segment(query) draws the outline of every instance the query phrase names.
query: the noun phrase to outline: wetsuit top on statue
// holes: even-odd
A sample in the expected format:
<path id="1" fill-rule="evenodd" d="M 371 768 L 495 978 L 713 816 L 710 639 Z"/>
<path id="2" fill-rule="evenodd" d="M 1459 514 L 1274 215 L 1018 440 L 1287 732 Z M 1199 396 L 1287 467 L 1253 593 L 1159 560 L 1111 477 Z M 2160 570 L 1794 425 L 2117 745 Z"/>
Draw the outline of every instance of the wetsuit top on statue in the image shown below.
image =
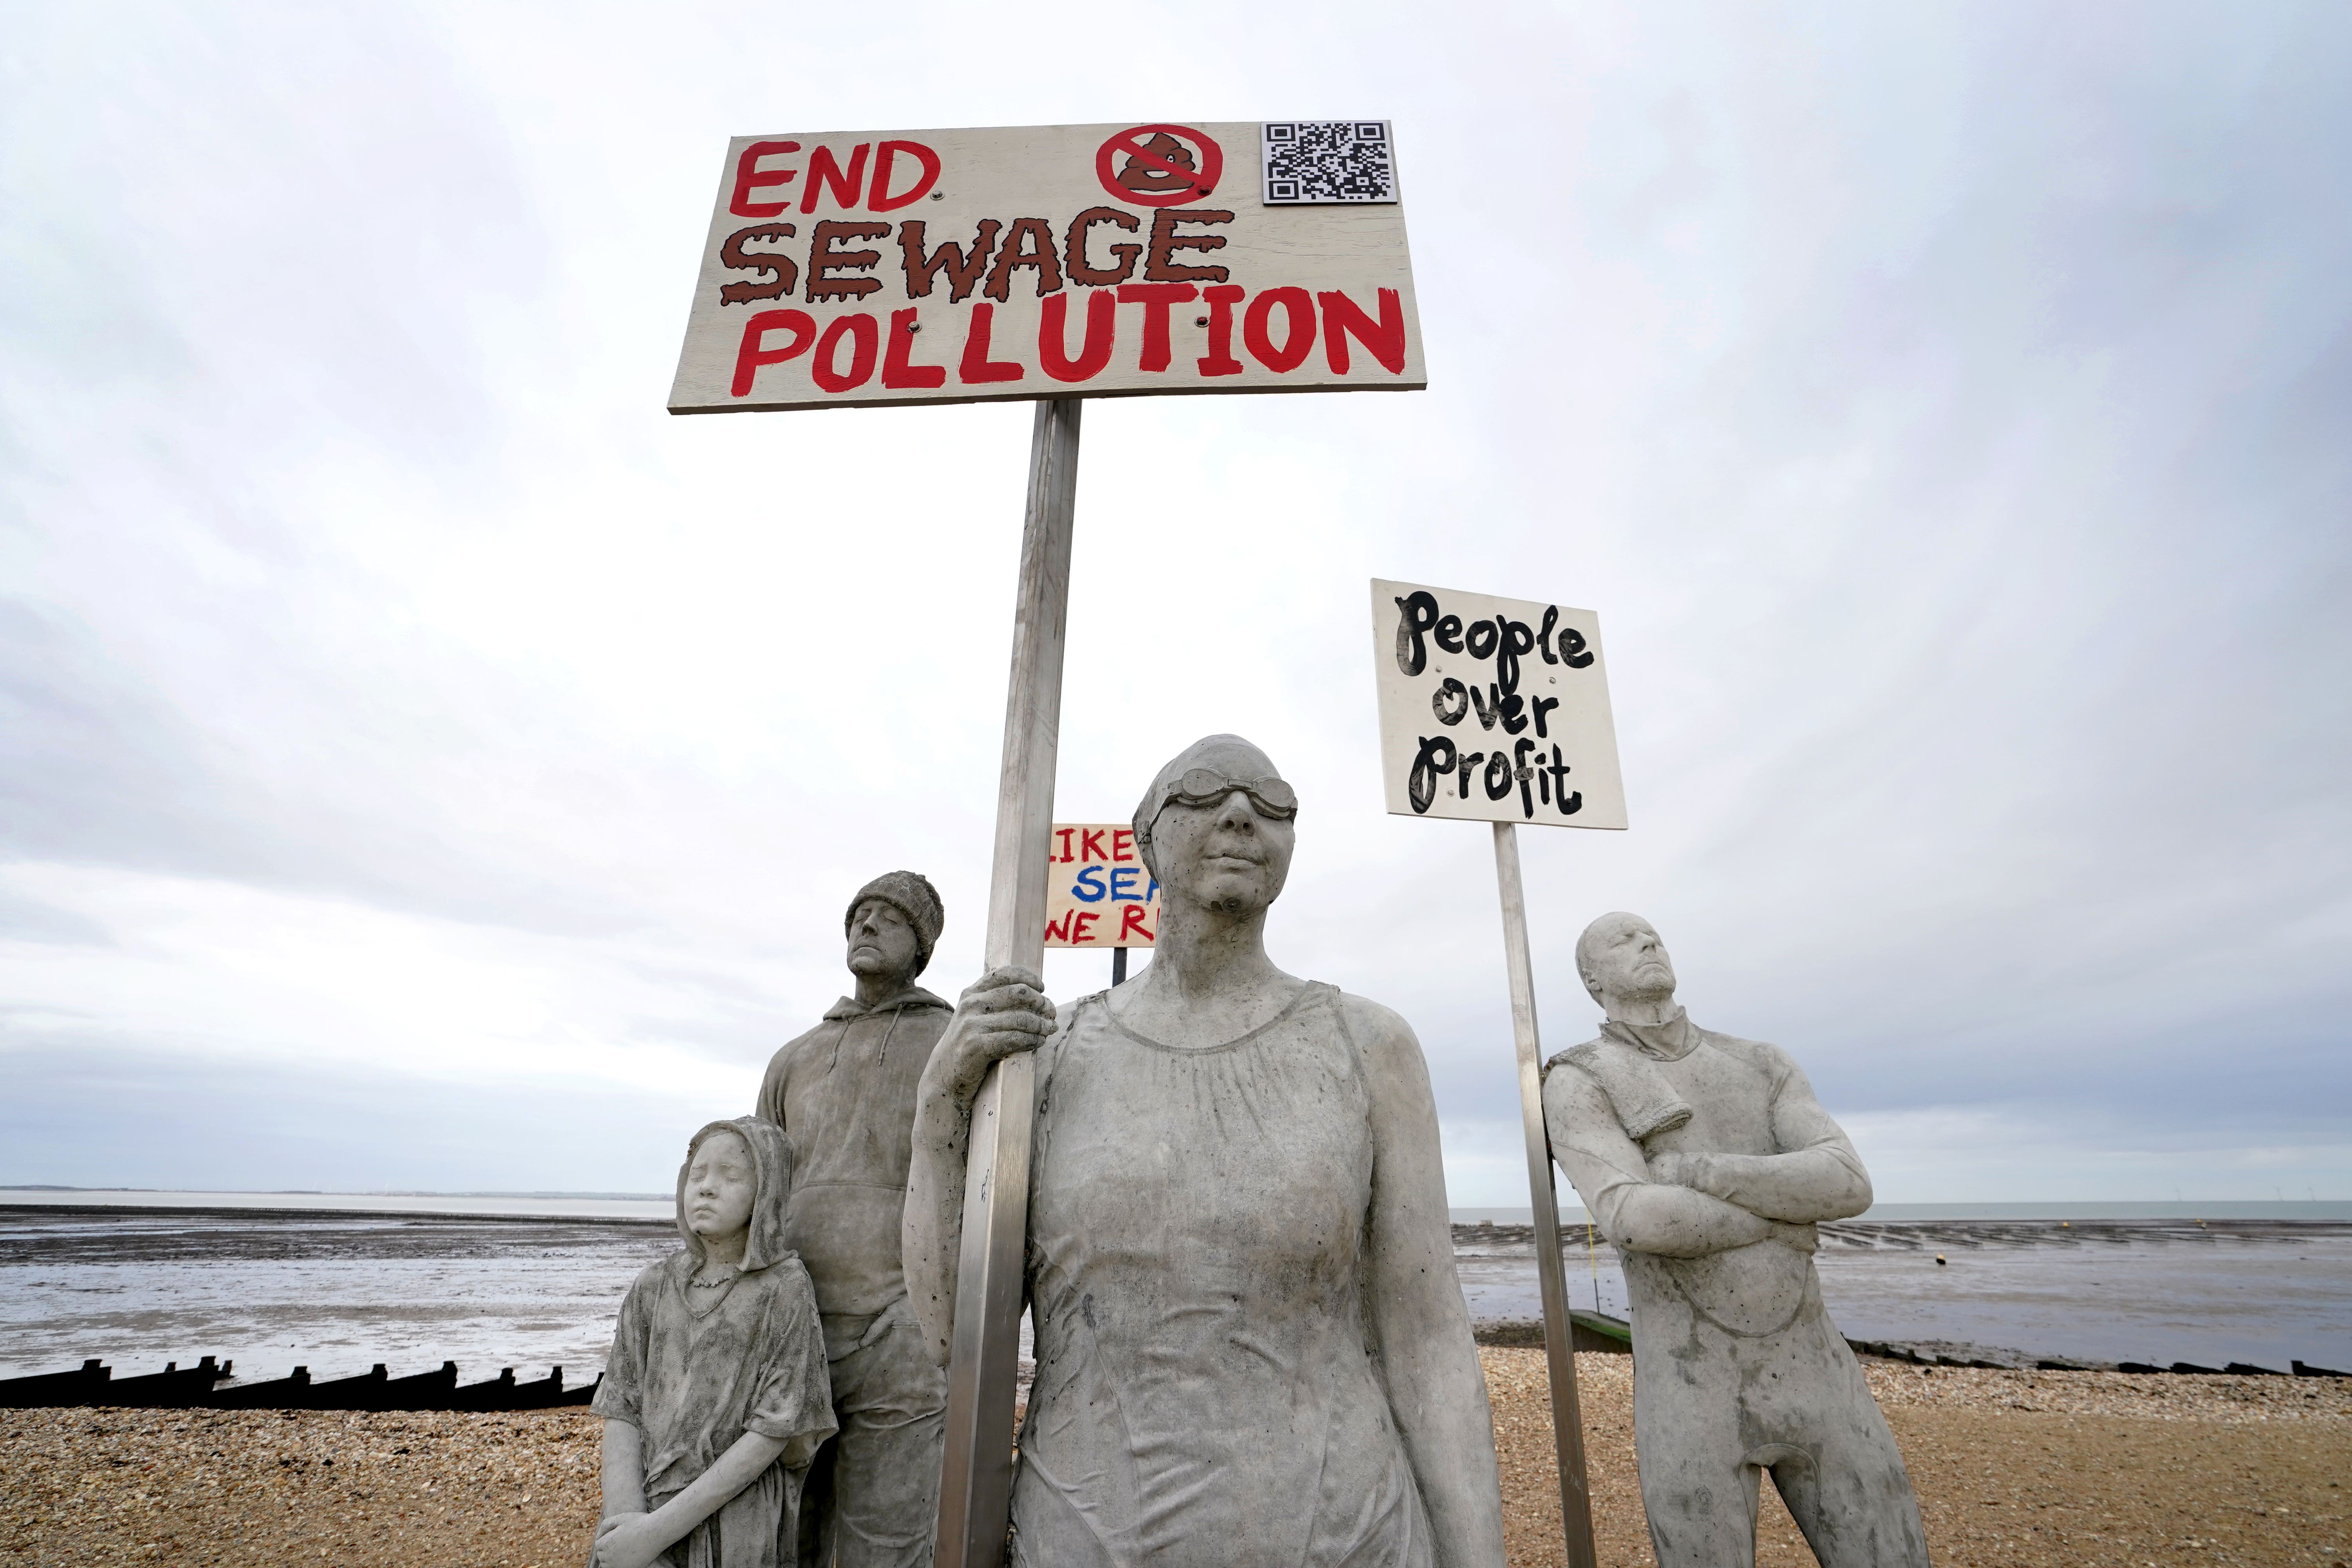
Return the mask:
<path id="1" fill-rule="evenodd" d="M 821 1311 L 829 1316 L 877 1314 L 905 1294 L 900 1240 L 918 1088 L 931 1052 L 953 1014 L 950 1004 L 922 987 L 911 986 L 870 1007 L 845 996 L 824 1014 L 824 1022 L 779 1049 L 767 1069 L 755 1113 L 783 1127 L 792 1143 L 795 1165 L 786 1236 L 809 1269 Z"/>
<path id="2" fill-rule="evenodd" d="M 1026 1568 L 1336 1568 L 1339 1563 L 1424 1568 L 1433 1561 L 1426 1512 L 1367 1352 L 1360 1281 L 1366 1220 L 1377 1186 L 1366 1079 L 1335 988 L 1310 984 L 1272 1021 L 1221 1047 L 1170 1048 L 1127 1030 L 1097 995 L 1076 1004 L 1040 1056 L 1027 1268 L 1037 1360 L 1013 1503 L 1015 1562 Z"/>
<path id="3" fill-rule="evenodd" d="M 1850 1142 L 1818 1103 L 1801 1069 L 1779 1047 L 1697 1028 L 1679 1011 L 1659 1026 L 1607 1022 L 1601 1038 L 1554 1058 L 1545 1071 L 1544 1101 L 1551 1147 L 1604 1236 L 1623 1249 L 1639 1325 L 1641 1297 L 1663 1291 L 1739 1335 L 1774 1331 L 1819 1298 L 1813 1280 L 1814 1222 L 1858 1214 L 1870 1204 L 1869 1180 Z M 1685 1185 L 1653 1182 L 1650 1161 L 1669 1152 L 1691 1160 L 1721 1201 Z M 1745 1240 L 1752 1223 L 1726 1205 L 1777 1223 L 1764 1240 Z"/>

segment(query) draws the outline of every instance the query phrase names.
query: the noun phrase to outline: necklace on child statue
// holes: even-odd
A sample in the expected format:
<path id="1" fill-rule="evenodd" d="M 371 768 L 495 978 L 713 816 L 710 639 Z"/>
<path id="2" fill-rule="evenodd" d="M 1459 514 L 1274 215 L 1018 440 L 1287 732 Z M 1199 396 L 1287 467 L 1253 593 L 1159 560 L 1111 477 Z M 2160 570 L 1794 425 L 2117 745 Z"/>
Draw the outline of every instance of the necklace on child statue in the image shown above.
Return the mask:
<path id="1" fill-rule="evenodd" d="M 709 1289 L 719 1289 L 733 1282 L 739 1275 L 731 1271 L 715 1279 L 694 1278 L 690 1282 L 695 1288 Z"/>

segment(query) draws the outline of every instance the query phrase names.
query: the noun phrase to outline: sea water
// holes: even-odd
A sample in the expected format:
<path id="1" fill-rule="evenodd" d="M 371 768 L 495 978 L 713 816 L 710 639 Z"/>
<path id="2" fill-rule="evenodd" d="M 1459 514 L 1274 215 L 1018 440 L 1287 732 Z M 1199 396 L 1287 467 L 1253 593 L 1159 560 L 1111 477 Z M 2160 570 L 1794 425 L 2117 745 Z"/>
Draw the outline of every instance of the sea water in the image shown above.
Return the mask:
<path id="1" fill-rule="evenodd" d="M 467 1382 L 512 1367 L 524 1378 L 559 1363 L 574 1383 L 602 1368 L 619 1301 L 635 1273 L 678 1245 L 667 1199 L 646 1194 L 110 1194 L 0 1192 L 0 1376 L 68 1369 L 99 1356 L 123 1377 L 210 1354 L 235 1361 L 240 1380 L 283 1376 L 299 1363 L 319 1379 L 362 1373 L 381 1362 L 396 1376 L 456 1361 Z M 2226 1225 L 2230 1209 L 2098 1217 L 2124 1205 L 2049 1205 L 2063 1215 L 1908 1215 L 1885 1205 L 1863 1220 L 1825 1226 L 1819 1259 L 1824 1300 L 1851 1338 L 1998 1351 L 2008 1358 L 2287 1366 L 2293 1359 L 2352 1371 L 2352 1205 L 2339 1216 L 2294 1213 L 2314 1205 L 2267 1205 Z M 1475 1222 L 1526 1225 L 1526 1211 L 1469 1211 L 1456 1215 L 1456 1264 L 1474 1320 L 1527 1322 L 1541 1313 L 1532 1242 L 1497 1239 Z M 1623 1316 L 1624 1283 L 1612 1248 L 1571 1228 L 1562 1249 L 1570 1305 Z"/>
<path id="2" fill-rule="evenodd" d="M 1817 1261 L 1824 1304 L 1846 1337 L 1915 1347 L 1925 1352 L 2020 1365 L 2043 1359 L 2222 1367 L 2235 1362 L 2287 1371 L 2294 1361 L 2352 1371 L 2352 1220 L 2153 1218 L 2061 1221 L 2036 1215 L 2026 1219 L 1874 1219 L 1822 1225 Z M 1540 1290 L 1531 1240 L 1485 1240 L 1476 1227 L 1456 1227 L 1457 1267 L 1475 1321 L 1528 1321 L 1540 1318 Z M 1569 1306 L 1626 1317 L 1626 1286 L 1613 1248 L 1573 1226 L 1561 1247 Z"/>

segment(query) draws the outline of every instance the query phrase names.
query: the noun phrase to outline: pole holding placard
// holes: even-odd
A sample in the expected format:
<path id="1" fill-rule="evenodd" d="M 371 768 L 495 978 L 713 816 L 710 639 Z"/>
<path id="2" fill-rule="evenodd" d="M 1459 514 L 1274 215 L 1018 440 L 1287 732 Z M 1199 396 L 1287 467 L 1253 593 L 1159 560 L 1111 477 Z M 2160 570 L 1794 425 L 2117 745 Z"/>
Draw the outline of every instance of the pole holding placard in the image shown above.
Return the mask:
<path id="1" fill-rule="evenodd" d="M 1598 619 L 1591 612 L 1543 601 L 1519 600 L 1377 579 L 1370 585 L 1384 789 L 1390 813 L 1422 819 L 1482 820 L 1492 823 L 1543 1313 L 1568 1568 L 1592 1568 L 1596 1561 L 1551 1156 L 1542 1101 L 1541 1058 L 1517 829 L 1518 824 L 1619 830 L 1628 826 Z"/>
<path id="2" fill-rule="evenodd" d="M 971 1127 L 935 1551 L 935 1568 L 1000 1568 L 1005 1558 L 1014 1443 L 1013 1415 L 1029 1183 L 1034 1058 L 1022 1053 L 992 1067 L 974 1100 Z M 1033 437 L 985 940 L 985 966 L 1041 970 L 1082 401 L 1069 398 L 1038 401 Z"/>
<path id="3" fill-rule="evenodd" d="M 1568 1568 L 1596 1568 L 1596 1557 L 1573 1353 L 1572 1326 L 1567 1300 L 1552 1162 L 1542 1102 L 1540 1053 L 1521 869 L 1514 823 L 1495 822 L 1493 831 L 1530 1186 L 1536 1253 L 1540 1282 L 1551 1406 Z"/>

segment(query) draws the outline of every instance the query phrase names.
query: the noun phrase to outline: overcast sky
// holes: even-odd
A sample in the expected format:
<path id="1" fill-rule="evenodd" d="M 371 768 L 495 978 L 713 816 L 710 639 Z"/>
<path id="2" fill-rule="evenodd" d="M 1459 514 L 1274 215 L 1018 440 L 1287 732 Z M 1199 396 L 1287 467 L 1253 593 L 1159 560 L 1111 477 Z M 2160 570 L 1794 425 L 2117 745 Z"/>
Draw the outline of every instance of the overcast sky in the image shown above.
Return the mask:
<path id="1" fill-rule="evenodd" d="M 1029 405 L 671 418 L 663 407 L 729 135 L 872 128 L 1360 115 L 1395 122 L 1430 374 L 1425 395 L 1115 400 L 1086 414 L 1058 816 L 1123 818 L 1159 763 L 1203 731 L 1237 730 L 1267 748 L 1303 796 L 1296 870 L 1269 931 L 1276 962 L 1399 1007 L 1430 1055 L 1456 1205 L 1527 1203 L 1488 833 L 1382 814 L 1365 603 L 1374 575 L 1591 607 L 1606 633 L 1632 829 L 1523 833 L 1547 1049 L 1592 1032 L 1570 948 L 1593 915 L 1634 909 L 1666 935 L 1695 1018 L 1792 1050 L 1895 1201 L 2352 1196 L 2352 12 L 2340 5 L 1150 5 L 1013 14 L 982 7 L 0 5 L 0 1182 L 206 1187 L 662 1190 L 700 1121 L 749 1110 L 764 1058 L 840 994 L 842 907 L 879 869 L 928 871 L 950 910 L 929 984 L 952 996 L 978 965 Z M 1048 963 L 1062 998 L 1107 983 L 1094 953 Z"/>

